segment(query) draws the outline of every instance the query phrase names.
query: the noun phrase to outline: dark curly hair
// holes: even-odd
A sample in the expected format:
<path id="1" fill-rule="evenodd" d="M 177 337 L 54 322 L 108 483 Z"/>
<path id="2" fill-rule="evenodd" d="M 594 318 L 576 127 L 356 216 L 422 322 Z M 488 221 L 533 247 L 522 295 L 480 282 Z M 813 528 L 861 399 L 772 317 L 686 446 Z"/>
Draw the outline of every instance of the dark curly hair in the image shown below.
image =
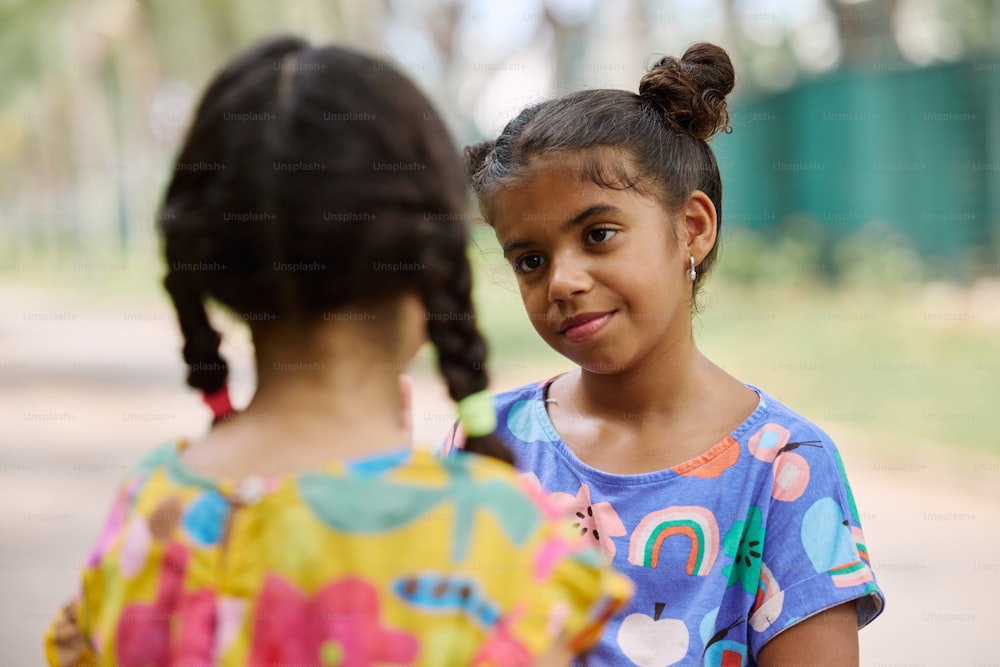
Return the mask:
<path id="1" fill-rule="evenodd" d="M 729 131 L 726 97 L 734 88 L 735 74 L 729 56 L 721 47 L 701 42 L 688 48 L 681 58 L 663 57 L 642 77 L 638 93 L 611 89 L 586 90 L 530 106 L 509 122 L 496 140 L 480 142 L 465 149 L 466 167 L 486 222 L 492 222 L 491 198 L 498 188 L 521 177 L 534 157 L 548 153 L 580 153 L 585 175 L 602 187 L 631 188 L 657 197 L 669 213 L 678 211 L 694 190 L 702 190 L 716 207 L 718 228 L 722 220 L 722 182 L 715 157 L 707 142 L 717 131 Z M 716 260 L 718 241 L 699 266 L 694 293 Z M 639 173 L 630 173 L 630 162 Z M 631 160 L 621 160 L 622 152 Z"/>
<path id="2" fill-rule="evenodd" d="M 454 401 L 487 388 L 486 345 L 474 322 L 465 220 L 468 197 L 461 160 L 438 113 L 416 86 L 390 63 L 350 50 L 334 47 L 315 48 L 292 36 L 261 41 L 235 58 L 210 83 L 200 101 L 165 194 L 158 223 L 168 268 L 164 283 L 176 309 L 183 337 L 188 384 L 210 396 L 226 386 L 228 368 L 219 351 L 220 337 L 208 320 L 203 302 L 210 297 L 249 322 L 267 315 L 316 321 L 326 312 L 357 301 L 389 299 L 416 287 L 426 308 L 427 335 L 437 350 L 439 366 Z M 512 461 L 509 451 L 493 436 L 471 439 L 466 449 Z"/>

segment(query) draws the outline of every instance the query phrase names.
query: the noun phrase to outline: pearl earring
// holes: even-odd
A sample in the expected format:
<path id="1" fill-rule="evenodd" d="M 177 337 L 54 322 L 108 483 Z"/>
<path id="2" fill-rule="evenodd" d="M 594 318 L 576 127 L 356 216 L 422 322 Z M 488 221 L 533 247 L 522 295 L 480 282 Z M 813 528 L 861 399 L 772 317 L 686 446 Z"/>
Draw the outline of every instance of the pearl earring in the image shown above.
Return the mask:
<path id="1" fill-rule="evenodd" d="M 690 269 L 688 273 L 689 278 L 693 281 L 697 279 L 697 272 L 695 267 L 694 260 L 693 256 L 689 255 L 690 265 Z"/>

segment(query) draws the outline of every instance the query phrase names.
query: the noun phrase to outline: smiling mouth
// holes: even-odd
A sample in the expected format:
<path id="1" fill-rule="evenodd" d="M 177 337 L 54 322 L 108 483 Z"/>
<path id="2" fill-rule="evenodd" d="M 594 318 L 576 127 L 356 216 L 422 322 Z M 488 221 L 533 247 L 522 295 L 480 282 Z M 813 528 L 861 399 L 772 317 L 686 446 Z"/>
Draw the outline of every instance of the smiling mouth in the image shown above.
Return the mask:
<path id="1" fill-rule="evenodd" d="M 584 342 L 592 337 L 607 325 L 616 311 L 609 311 L 601 313 L 586 313 L 573 316 L 564 320 L 559 329 L 559 333 L 573 342 Z"/>

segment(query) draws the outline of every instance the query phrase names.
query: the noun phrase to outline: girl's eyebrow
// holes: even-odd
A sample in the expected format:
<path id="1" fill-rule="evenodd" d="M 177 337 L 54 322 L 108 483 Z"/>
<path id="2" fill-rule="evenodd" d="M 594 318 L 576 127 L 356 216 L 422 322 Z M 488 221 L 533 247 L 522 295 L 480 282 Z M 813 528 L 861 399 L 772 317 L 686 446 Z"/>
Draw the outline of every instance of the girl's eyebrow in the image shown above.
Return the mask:
<path id="1" fill-rule="evenodd" d="M 613 213 L 619 213 L 622 211 L 618 207 L 608 204 L 595 204 L 585 209 L 563 224 L 560 231 L 564 233 L 584 222 L 592 216 Z M 512 239 L 502 245 L 504 257 L 507 257 L 510 252 L 532 245 L 530 241 L 518 239 Z"/>

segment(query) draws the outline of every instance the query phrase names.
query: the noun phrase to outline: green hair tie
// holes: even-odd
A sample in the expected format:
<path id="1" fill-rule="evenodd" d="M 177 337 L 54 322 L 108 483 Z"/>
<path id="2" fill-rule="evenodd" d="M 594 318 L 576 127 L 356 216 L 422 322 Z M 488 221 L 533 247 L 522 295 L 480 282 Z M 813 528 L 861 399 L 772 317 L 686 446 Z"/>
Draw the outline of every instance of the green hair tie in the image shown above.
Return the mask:
<path id="1" fill-rule="evenodd" d="M 492 395 L 487 389 L 468 395 L 457 403 L 458 415 L 465 433 L 469 437 L 480 437 L 488 435 L 495 431 L 497 424 L 496 414 Z"/>

